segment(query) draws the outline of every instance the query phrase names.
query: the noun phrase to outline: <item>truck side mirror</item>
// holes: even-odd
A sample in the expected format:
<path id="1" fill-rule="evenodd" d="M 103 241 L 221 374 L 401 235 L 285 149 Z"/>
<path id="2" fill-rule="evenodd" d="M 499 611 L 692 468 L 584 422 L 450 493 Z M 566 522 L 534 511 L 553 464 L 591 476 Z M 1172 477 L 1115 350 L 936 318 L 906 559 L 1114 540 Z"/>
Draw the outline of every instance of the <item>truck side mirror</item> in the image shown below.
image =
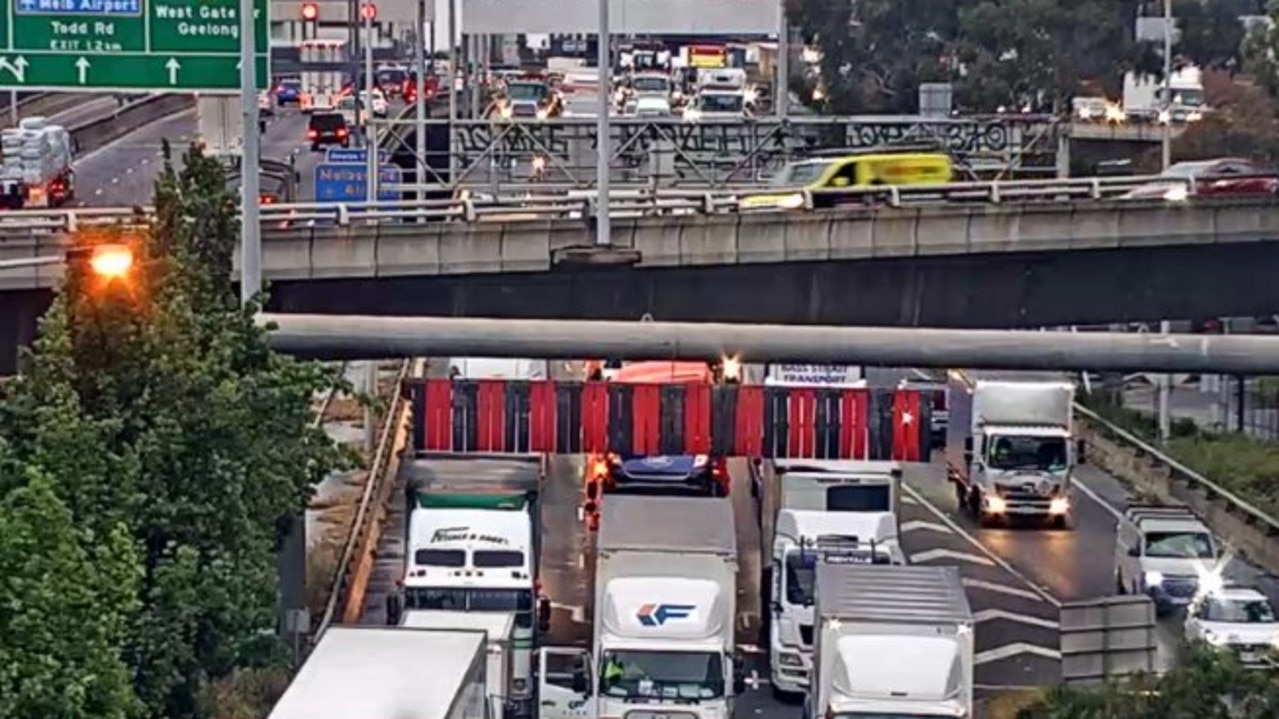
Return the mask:
<path id="1" fill-rule="evenodd" d="M 973 451 L 973 437 L 965 437 L 963 447 L 966 455 L 970 455 Z"/>
<path id="2" fill-rule="evenodd" d="M 1081 438 L 1076 441 L 1076 464 L 1082 465 L 1087 463 L 1087 444 L 1085 440 Z"/>
<path id="3" fill-rule="evenodd" d="M 589 682 L 586 670 L 580 667 L 574 671 L 572 679 L 572 688 L 575 693 L 582 695 L 589 695 Z"/>
<path id="4" fill-rule="evenodd" d="M 390 626 L 398 626 L 402 618 L 403 610 L 401 597 L 397 593 L 392 593 L 386 597 L 386 623 Z"/>
<path id="5" fill-rule="evenodd" d="M 544 632 L 549 631 L 551 625 L 552 611 L 552 607 L 549 598 L 545 597 L 541 597 L 538 602 L 538 630 Z"/>

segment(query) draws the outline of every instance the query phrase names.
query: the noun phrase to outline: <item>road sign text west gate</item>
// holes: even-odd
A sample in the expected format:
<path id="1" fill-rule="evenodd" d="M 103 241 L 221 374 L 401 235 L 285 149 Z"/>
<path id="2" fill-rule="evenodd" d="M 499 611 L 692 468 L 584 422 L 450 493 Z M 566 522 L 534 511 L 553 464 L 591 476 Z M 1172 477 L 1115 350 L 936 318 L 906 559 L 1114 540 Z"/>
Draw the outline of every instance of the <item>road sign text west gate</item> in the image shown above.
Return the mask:
<path id="1" fill-rule="evenodd" d="M 149 90 L 187 90 L 209 92 L 229 92 L 239 89 L 240 55 L 240 22 L 238 0 L 0 0 L 5 10 L 0 15 L 0 86 L 20 89 Z M 269 0 L 257 0 L 255 19 L 256 68 L 258 87 L 266 87 L 269 74 Z"/>

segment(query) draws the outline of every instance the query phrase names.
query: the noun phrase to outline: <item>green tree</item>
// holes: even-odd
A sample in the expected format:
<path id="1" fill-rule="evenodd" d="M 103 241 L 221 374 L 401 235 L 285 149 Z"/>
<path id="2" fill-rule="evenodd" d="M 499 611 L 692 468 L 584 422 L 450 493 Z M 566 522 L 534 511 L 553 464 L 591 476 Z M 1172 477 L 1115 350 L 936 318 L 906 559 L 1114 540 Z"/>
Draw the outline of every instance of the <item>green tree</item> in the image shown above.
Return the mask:
<path id="1" fill-rule="evenodd" d="M 134 543 L 123 527 L 100 535 L 79 526 L 55 490 L 53 479 L 17 460 L 0 440 L 0 482 L 5 487 L 0 502 L 0 637 L 0 717 L 7 719 L 46 719 L 50 717 L 87 717 L 119 719 L 133 715 L 135 705 L 128 668 L 121 655 L 126 629 L 136 603 L 136 589 L 140 575 Z"/>
<path id="2" fill-rule="evenodd" d="M 1017 719 L 1272 719 L 1279 714 L 1279 693 L 1270 673 L 1244 669 L 1232 655 L 1201 645 L 1184 647 L 1183 655 L 1174 668 L 1159 677 L 1142 675 L 1123 681 L 1111 682 L 1098 689 L 1055 688 L 1039 702 L 1021 711 Z"/>
<path id="3" fill-rule="evenodd" d="M 1255 24 L 1246 34 L 1243 53 L 1244 67 L 1258 85 L 1266 90 L 1272 98 L 1279 97 L 1279 0 L 1271 0 L 1266 9 L 1266 21 Z"/>
<path id="4" fill-rule="evenodd" d="M 318 429 L 310 428 L 310 399 L 333 380 L 319 365 L 297 362 L 270 352 L 265 331 L 254 324 L 255 307 L 241 309 L 229 275 L 236 236 L 235 202 L 219 163 L 193 150 L 185 155 L 180 172 L 168 164 L 156 187 L 157 218 L 152 226 L 85 240 L 131 241 L 138 261 L 128 282 L 105 285 L 83 267 L 69 267 L 62 295 L 44 324 L 25 379 L 16 383 L 6 411 L 0 413 L 0 435 L 12 435 L 21 451 L 56 477 L 74 477 L 81 459 L 88 465 L 89 491 L 73 491 L 76 483 L 59 483 L 58 490 L 78 521 L 96 530 L 125 521 L 141 552 L 140 608 L 132 617 L 125 655 L 134 672 L 135 690 L 149 716 L 177 719 L 198 714 L 197 698 L 204 685 L 241 667 L 258 665 L 274 655 L 261 639 L 273 629 L 276 600 L 275 556 L 294 519 L 302 514 L 313 483 L 349 459 Z M 70 452 L 84 431 L 59 427 L 49 402 L 74 397 L 76 412 L 98 431 L 94 456 L 80 458 Z"/>
<path id="5" fill-rule="evenodd" d="M 1250 0 L 1175 0 L 1172 6 L 1180 37 L 1176 49 L 1177 53 L 1191 60 L 1200 67 L 1233 70 L 1240 66 L 1245 36 L 1245 29 L 1239 17 L 1247 14 L 1253 4 Z"/>

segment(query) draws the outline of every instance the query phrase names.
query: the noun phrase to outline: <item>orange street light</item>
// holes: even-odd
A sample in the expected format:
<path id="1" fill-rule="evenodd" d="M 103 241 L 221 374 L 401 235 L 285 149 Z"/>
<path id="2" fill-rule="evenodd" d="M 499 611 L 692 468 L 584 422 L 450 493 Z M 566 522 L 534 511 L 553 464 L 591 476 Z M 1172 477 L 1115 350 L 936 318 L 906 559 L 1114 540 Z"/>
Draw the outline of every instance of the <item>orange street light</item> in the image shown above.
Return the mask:
<path id="1" fill-rule="evenodd" d="M 128 274 L 134 263 L 133 251 L 127 245 L 111 244 L 101 244 L 93 247 L 90 259 L 90 267 L 97 276 L 106 279 L 114 279 L 123 277 Z"/>

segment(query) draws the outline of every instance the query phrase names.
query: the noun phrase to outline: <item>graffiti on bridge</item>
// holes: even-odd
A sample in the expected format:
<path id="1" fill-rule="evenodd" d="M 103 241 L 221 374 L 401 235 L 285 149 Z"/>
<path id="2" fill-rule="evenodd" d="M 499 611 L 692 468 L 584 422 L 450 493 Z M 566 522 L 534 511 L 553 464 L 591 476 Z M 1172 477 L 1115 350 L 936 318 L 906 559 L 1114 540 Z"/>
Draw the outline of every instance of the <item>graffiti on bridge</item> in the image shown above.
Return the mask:
<path id="1" fill-rule="evenodd" d="M 683 179 L 716 182 L 749 182 L 777 171 L 784 163 L 821 151 L 926 144 L 951 154 L 961 161 L 969 157 L 1002 157 L 1012 161 L 1034 135 L 1048 125 L 1045 121 L 866 118 L 803 118 L 784 121 L 773 118 L 733 122 L 646 121 L 626 118 L 612 121 L 610 138 L 611 164 L 615 170 L 657 170 L 663 163 Z M 538 156 L 549 170 L 568 175 L 568 180 L 589 179 L 593 172 L 599 140 L 593 119 L 516 122 L 460 121 L 453 127 L 453 147 L 461 166 L 514 166 Z"/>

